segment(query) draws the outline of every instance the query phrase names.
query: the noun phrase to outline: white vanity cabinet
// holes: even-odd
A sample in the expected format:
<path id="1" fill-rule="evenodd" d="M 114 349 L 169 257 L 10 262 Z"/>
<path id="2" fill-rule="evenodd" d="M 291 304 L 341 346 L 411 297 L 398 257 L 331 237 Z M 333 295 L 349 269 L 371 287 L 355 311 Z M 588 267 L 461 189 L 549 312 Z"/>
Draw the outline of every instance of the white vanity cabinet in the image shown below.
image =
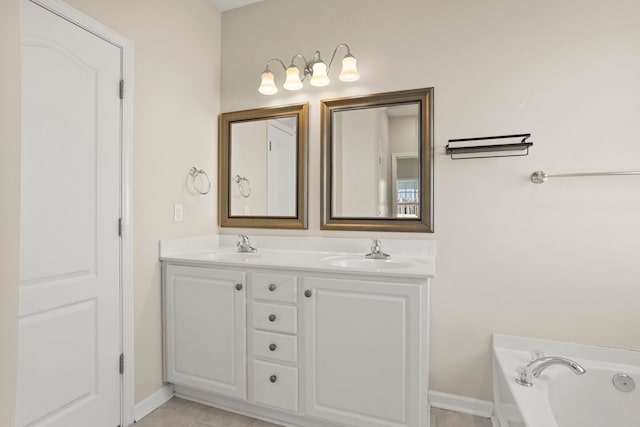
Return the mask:
<path id="1" fill-rule="evenodd" d="M 309 415 L 334 421 L 340 425 L 361 426 L 426 426 L 426 344 L 426 315 L 427 287 L 419 284 L 392 283 L 383 281 L 307 276 L 304 280 L 304 310 L 305 410 Z"/>
<path id="2" fill-rule="evenodd" d="M 205 267 L 184 266 L 172 264 L 164 264 L 163 291 L 165 358 L 165 377 L 166 381 L 228 396 L 242 398 L 246 398 L 246 285 L 245 272 Z"/>
<path id="3" fill-rule="evenodd" d="M 165 334 L 165 379 L 175 385 L 176 395 L 288 426 L 319 427 L 355 426 L 366 427 L 428 427 L 428 304 L 429 280 L 428 276 L 377 274 L 373 272 L 339 272 L 308 268 L 251 266 L 167 260 L 163 264 L 163 283 Z"/>

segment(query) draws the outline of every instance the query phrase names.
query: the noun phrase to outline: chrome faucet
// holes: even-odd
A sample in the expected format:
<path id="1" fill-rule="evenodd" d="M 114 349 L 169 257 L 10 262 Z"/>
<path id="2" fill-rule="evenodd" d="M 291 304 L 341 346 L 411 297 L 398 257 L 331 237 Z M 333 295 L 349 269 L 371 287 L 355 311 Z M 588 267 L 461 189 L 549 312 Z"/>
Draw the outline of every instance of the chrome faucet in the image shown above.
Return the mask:
<path id="1" fill-rule="evenodd" d="M 530 387 L 533 385 L 532 380 L 534 378 L 538 378 L 544 370 L 553 365 L 560 365 L 568 367 L 574 374 L 579 375 L 586 373 L 586 370 L 578 363 L 567 358 L 556 356 L 547 356 L 538 358 L 528 363 L 525 367 L 521 367 L 517 369 L 518 377 L 515 382 L 523 386 Z"/>
<path id="2" fill-rule="evenodd" d="M 372 239 L 372 245 L 370 250 L 371 252 L 365 255 L 366 260 L 367 259 L 390 259 L 390 255 L 387 254 L 383 252 L 382 245 L 381 241 L 377 239 Z"/>
<path id="3" fill-rule="evenodd" d="M 238 247 L 238 252 L 247 253 L 253 253 L 258 252 L 256 248 L 251 246 L 250 244 L 249 237 L 246 235 L 240 235 L 238 236 L 240 240 L 236 243 L 237 249 Z"/>

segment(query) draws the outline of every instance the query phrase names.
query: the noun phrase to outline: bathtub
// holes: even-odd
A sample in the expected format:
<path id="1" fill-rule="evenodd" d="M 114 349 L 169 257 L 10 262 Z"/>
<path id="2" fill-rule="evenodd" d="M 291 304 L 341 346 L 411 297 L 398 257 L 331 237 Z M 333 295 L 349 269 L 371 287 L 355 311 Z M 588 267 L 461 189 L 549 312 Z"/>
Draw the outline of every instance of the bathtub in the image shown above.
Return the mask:
<path id="1" fill-rule="evenodd" d="M 494 417 L 500 427 L 640 427 L 640 352 L 558 342 L 554 341 L 501 335 L 494 335 L 493 345 Z M 549 366 L 538 378 L 534 378 L 532 388 L 516 384 L 516 368 L 527 364 L 531 359 L 531 350 L 541 350 L 547 356 L 561 356 L 569 358 L 581 364 L 587 371 L 584 375 L 576 375 L 564 366 Z M 635 389 L 631 391 L 620 391 L 614 385 L 612 379 L 617 374 L 627 374 L 635 383 Z"/>

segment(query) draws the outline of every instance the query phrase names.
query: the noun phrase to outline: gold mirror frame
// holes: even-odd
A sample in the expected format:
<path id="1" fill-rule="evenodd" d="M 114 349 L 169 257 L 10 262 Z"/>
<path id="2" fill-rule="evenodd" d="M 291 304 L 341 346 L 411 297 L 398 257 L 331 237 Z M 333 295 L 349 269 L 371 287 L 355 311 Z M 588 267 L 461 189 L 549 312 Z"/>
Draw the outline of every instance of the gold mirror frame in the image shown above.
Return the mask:
<path id="1" fill-rule="evenodd" d="M 321 229 L 326 230 L 390 231 L 397 232 L 433 232 L 433 88 L 419 89 L 376 94 L 354 97 L 321 100 Z M 332 130 L 333 112 L 388 106 L 408 103 L 415 103 L 419 104 L 420 120 L 419 149 L 420 166 L 420 217 L 415 219 L 395 218 L 379 218 L 334 217 L 332 213 L 332 196 L 331 192 L 333 188 L 332 175 L 333 156 L 332 149 Z"/>
<path id="2" fill-rule="evenodd" d="M 218 212 L 220 227 L 258 228 L 307 229 L 307 195 L 308 181 L 307 177 L 308 149 L 308 129 L 309 103 L 305 103 L 276 107 L 270 107 L 223 113 L 219 117 L 218 172 Z M 231 137 L 231 124 L 259 120 L 274 119 L 293 116 L 297 117 L 296 154 L 297 164 L 296 171 L 297 177 L 296 188 L 296 215 L 291 217 L 261 216 L 231 216 L 230 195 Z"/>

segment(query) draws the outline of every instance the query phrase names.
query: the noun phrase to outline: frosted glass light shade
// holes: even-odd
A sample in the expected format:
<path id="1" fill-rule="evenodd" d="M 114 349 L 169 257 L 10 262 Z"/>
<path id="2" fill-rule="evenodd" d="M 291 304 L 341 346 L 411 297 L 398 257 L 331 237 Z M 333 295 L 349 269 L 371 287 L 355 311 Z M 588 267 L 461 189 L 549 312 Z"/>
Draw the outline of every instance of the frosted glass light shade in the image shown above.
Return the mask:
<path id="1" fill-rule="evenodd" d="M 274 74 L 268 70 L 263 72 L 261 76 L 261 84 L 259 88 L 259 92 L 265 95 L 270 95 L 274 94 L 278 92 L 278 90 L 275 84 L 274 78 Z"/>
<path id="2" fill-rule="evenodd" d="M 311 78 L 310 83 L 311 85 L 319 87 L 328 85 L 331 82 L 327 74 L 327 67 L 324 62 L 320 61 L 321 62 L 316 62 L 313 66 L 313 75 Z"/>
<path id="3" fill-rule="evenodd" d="M 295 66 L 291 66 L 286 69 L 286 79 L 284 84 L 284 88 L 288 90 L 297 90 L 302 89 L 303 85 L 300 79 L 299 73 L 299 69 Z"/>
<path id="4" fill-rule="evenodd" d="M 356 65 L 357 63 L 356 58 L 349 54 L 349 55 L 345 56 L 342 62 L 342 71 L 338 78 L 342 81 L 349 82 L 357 81 L 360 77 L 360 75 L 357 70 Z"/>

